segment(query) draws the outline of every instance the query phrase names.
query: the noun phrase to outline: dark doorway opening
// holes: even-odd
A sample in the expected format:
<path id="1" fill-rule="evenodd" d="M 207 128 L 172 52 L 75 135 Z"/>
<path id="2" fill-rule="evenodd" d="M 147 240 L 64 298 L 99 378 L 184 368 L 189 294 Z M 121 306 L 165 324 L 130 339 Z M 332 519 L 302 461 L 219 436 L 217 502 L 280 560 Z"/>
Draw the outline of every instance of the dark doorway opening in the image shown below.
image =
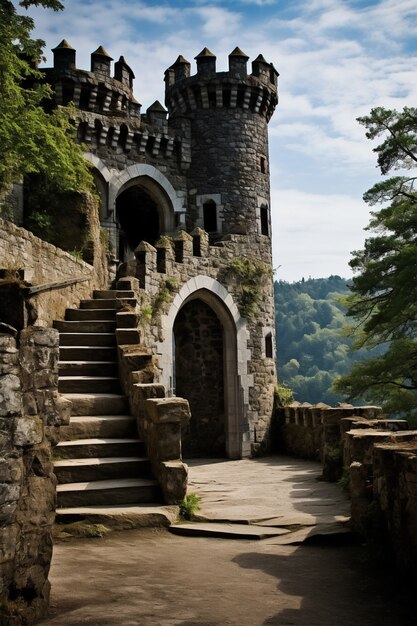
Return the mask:
<path id="1" fill-rule="evenodd" d="M 154 245 L 159 238 L 160 234 L 160 223 L 158 209 L 157 205 L 146 191 L 138 185 L 127 189 L 120 194 L 116 200 L 116 214 L 119 227 L 119 260 L 123 262 L 133 255 L 133 251 L 142 240 Z"/>
<path id="2" fill-rule="evenodd" d="M 174 324 L 175 360 L 175 375 L 176 395 L 188 399 L 192 416 L 189 425 L 182 434 L 183 454 L 187 457 L 215 456 L 222 457 L 226 455 L 224 383 L 223 328 L 215 312 L 202 300 L 196 299 L 188 302 L 180 309 Z"/>

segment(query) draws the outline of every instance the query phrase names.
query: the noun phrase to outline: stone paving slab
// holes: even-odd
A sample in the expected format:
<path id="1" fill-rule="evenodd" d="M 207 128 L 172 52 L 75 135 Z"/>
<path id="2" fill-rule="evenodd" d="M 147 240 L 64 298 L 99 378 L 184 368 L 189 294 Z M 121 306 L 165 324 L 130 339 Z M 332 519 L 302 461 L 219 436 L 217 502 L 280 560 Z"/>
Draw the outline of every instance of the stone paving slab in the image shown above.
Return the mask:
<path id="1" fill-rule="evenodd" d="M 271 527 L 259 526 L 249 524 L 223 523 L 210 523 L 198 522 L 196 523 L 188 523 L 174 524 L 169 527 L 170 532 L 180 535 L 204 537 L 218 537 L 232 539 L 257 539 L 259 540 L 284 535 L 290 532 L 288 529 Z"/>
<path id="2" fill-rule="evenodd" d="M 277 519 L 282 527 L 289 524 L 302 526 L 334 522 L 350 516 L 350 503 L 346 495 L 337 484 L 321 481 L 321 467 L 319 463 L 286 457 L 266 457 L 258 459 L 245 459 L 236 461 L 205 459 L 186 461 L 189 466 L 189 480 L 188 493 L 194 492 L 201 496 L 201 509 L 197 514 L 207 521 L 226 521 L 238 523 L 249 523 L 266 521 L 267 525 L 273 525 L 268 520 Z"/>

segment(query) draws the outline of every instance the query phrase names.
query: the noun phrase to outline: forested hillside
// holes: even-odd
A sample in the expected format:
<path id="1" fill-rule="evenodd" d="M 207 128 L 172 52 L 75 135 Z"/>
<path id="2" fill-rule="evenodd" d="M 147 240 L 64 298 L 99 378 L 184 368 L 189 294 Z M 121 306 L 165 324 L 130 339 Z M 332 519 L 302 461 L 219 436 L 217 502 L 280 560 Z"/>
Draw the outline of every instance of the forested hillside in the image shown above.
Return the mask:
<path id="1" fill-rule="evenodd" d="M 321 402 L 332 404 L 345 399 L 331 390 L 332 383 L 335 378 L 350 371 L 354 361 L 364 356 L 361 352 L 349 353 L 350 340 L 342 335 L 341 330 L 347 323 L 344 313 L 344 308 L 340 301 L 341 296 L 349 292 L 348 280 L 337 276 L 327 278 L 303 280 L 292 284 L 282 281 L 276 281 L 274 285 L 275 293 L 278 374 L 280 382 L 291 388 L 297 401 L 314 403 Z"/>

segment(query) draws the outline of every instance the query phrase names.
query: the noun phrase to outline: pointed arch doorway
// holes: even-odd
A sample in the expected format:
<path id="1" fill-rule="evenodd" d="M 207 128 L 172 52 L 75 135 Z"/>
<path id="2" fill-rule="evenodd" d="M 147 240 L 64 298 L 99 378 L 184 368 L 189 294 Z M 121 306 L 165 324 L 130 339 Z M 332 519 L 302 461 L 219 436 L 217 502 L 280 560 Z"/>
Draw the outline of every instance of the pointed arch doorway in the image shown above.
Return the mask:
<path id="1" fill-rule="evenodd" d="M 175 394 L 189 401 L 192 416 L 188 428 L 182 432 L 183 457 L 204 457 L 239 458 L 241 454 L 242 411 L 239 401 L 239 380 L 237 370 L 237 351 L 236 328 L 234 322 L 220 298 L 208 290 L 202 289 L 196 291 L 184 300 L 175 318 L 173 325 L 173 361 Z"/>

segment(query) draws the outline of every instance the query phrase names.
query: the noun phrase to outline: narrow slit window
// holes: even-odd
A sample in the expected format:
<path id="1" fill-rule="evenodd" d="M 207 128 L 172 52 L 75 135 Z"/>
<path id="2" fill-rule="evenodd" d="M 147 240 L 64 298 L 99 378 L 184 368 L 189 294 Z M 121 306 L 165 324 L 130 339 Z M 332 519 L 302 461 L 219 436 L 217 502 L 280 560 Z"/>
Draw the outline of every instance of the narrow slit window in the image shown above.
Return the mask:
<path id="1" fill-rule="evenodd" d="M 272 339 L 272 335 L 273 334 L 269 333 L 265 336 L 265 354 L 266 358 L 273 358 L 273 350 Z"/>
<path id="2" fill-rule="evenodd" d="M 209 200 L 203 204 L 203 214 L 204 230 L 207 232 L 217 232 L 217 209 L 216 204 L 213 200 Z"/>
<path id="3" fill-rule="evenodd" d="M 261 233 L 263 235 L 269 236 L 269 222 L 268 207 L 266 206 L 261 206 L 260 211 Z"/>
<path id="4" fill-rule="evenodd" d="M 260 159 L 260 169 L 261 173 L 266 173 L 266 158 L 263 156 L 261 156 Z"/>

